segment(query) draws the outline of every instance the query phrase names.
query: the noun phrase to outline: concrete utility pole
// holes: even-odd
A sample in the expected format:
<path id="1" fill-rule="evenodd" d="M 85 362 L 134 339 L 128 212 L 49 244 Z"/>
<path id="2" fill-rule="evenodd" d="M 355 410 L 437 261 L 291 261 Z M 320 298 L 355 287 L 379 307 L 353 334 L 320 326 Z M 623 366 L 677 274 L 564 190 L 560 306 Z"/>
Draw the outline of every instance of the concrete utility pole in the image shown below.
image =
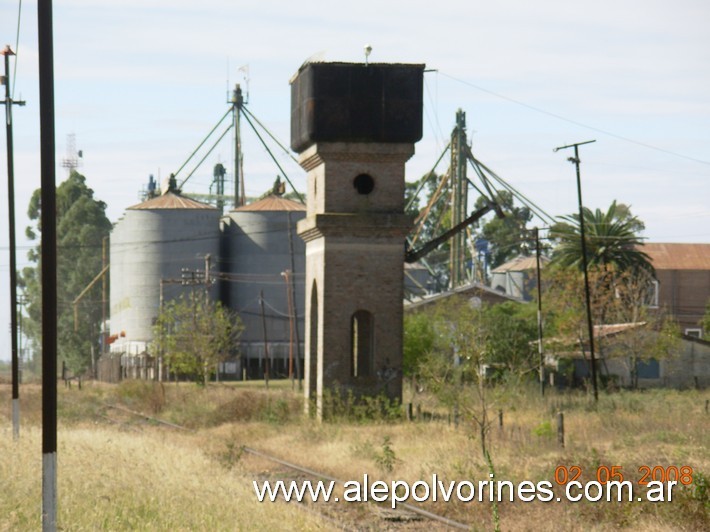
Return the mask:
<path id="1" fill-rule="evenodd" d="M 5 86 L 5 100 L 1 103 L 5 104 L 6 124 L 8 182 L 9 245 L 10 265 L 11 334 L 12 395 L 13 438 L 19 439 L 20 416 L 19 403 L 19 369 L 18 346 L 17 295 L 16 245 L 15 230 L 14 191 L 14 158 L 12 118 L 12 105 L 24 105 L 25 101 L 13 101 L 10 92 L 10 80 L 9 57 L 15 55 L 8 44 L 0 54 L 4 55 L 4 62 L 5 74 L 1 81 Z"/>
<path id="2" fill-rule="evenodd" d="M 590 355 L 592 382 L 595 403 L 598 401 L 598 392 L 596 368 L 593 327 L 591 311 L 589 282 L 588 279 L 588 270 L 584 220 L 583 215 L 583 208 L 580 173 L 580 160 L 578 152 L 578 146 L 595 142 L 597 140 L 592 140 L 554 148 L 553 152 L 556 152 L 561 149 L 574 148 L 574 156 L 567 159 L 576 165 L 576 172 L 580 229 L 580 233 L 582 252 L 582 259 L 584 278 L 587 320 L 590 348 Z"/>
<path id="3" fill-rule="evenodd" d="M 537 316 L 538 338 L 539 368 L 539 379 L 541 396 L 544 396 L 545 387 L 544 366 L 543 341 L 542 307 L 541 282 L 540 246 L 539 241 L 539 230 L 536 226 L 534 230 L 536 257 L 537 303 Z"/>
<path id="4" fill-rule="evenodd" d="M 42 263 L 41 270 L 42 292 L 42 455 L 42 526 L 44 532 L 55 532 L 57 527 L 57 303 L 57 253 L 56 194 L 55 123 L 52 0 L 38 0 L 38 44 L 39 66 L 40 122 L 41 172 L 41 213 L 42 235 L 41 243 Z"/>

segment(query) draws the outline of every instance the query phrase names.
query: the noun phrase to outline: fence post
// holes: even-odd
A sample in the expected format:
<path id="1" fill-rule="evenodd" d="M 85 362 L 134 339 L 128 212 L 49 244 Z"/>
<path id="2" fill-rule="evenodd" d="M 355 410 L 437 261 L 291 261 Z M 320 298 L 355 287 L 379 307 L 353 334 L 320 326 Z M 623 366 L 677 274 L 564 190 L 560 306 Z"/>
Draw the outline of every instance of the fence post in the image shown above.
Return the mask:
<path id="1" fill-rule="evenodd" d="M 557 415 L 557 435 L 558 443 L 561 447 L 565 447 L 564 426 L 564 414 L 560 411 Z"/>
<path id="2" fill-rule="evenodd" d="M 503 411 L 501 408 L 498 412 L 498 416 L 499 428 L 503 429 Z"/>

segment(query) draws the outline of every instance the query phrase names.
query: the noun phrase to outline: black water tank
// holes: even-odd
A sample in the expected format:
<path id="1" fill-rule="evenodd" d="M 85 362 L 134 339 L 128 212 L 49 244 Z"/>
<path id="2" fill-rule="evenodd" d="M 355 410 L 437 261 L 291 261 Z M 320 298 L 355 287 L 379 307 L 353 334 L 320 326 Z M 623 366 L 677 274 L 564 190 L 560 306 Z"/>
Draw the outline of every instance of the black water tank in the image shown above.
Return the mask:
<path id="1" fill-rule="evenodd" d="M 314 63 L 302 67 L 291 83 L 291 148 L 300 153 L 315 142 L 349 142 L 414 143 L 422 138 L 423 65 L 403 64 Z"/>

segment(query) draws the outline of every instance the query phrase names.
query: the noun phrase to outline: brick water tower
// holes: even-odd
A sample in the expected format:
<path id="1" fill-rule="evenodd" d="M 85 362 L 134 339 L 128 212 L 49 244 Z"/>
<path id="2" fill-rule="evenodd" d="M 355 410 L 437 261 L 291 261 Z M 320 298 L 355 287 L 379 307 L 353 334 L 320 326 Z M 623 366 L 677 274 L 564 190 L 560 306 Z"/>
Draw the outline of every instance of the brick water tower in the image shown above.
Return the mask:
<path id="1" fill-rule="evenodd" d="M 328 390 L 342 398 L 351 394 L 355 397 L 384 395 L 393 400 L 402 400 L 403 270 L 406 237 L 413 221 L 404 212 L 405 163 L 414 154 L 414 144 L 422 136 L 422 102 L 424 65 L 392 64 L 313 63 L 303 66 L 292 80 L 291 147 L 300 154 L 299 164 L 308 172 L 307 215 L 298 225 L 298 233 L 306 243 L 306 282 L 305 393 L 308 405 L 315 402 L 317 418 L 323 417 L 323 394 Z"/>

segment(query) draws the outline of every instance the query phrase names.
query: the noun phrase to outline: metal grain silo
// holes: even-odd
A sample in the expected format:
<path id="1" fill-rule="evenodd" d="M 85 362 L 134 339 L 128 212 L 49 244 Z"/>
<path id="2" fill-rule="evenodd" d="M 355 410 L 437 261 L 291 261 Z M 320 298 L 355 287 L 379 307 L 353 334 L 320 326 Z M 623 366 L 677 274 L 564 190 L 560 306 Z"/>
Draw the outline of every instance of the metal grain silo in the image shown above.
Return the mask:
<path id="1" fill-rule="evenodd" d="M 240 350 L 248 377 L 255 378 L 263 375 L 265 346 L 264 333 L 266 328 L 266 343 L 271 364 L 271 377 L 287 376 L 289 372 L 289 360 L 291 355 L 292 368 L 295 373 L 297 352 L 303 355 L 305 297 L 304 282 L 305 260 L 305 244 L 296 231 L 296 223 L 306 215 L 304 205 L 272 194 L 251 204 L 237 208 L 222 218 L 223 245 L 221 270 L 225 281 L 222 287 L 222 293 L 228 306 L 237 311 L 244 326 L 240 342 Z M 294 311 L 289 301 L 289 291 L 293 289 Z M 288 271 L 293 272 L 287 277 L 284 273 Z M 263 320 L 262 315 L 262 293 L 263 297 Z"/>
<path id="2" fill-rule="evenodd" d="M 141 357 L 146 351 L 147 345 L 152 339 L 152 328 L 159 311 L 162 279 L 164 300 L 169 300 L 194 287 L 179 284 L 183 268 L 193 272 L 200 270 L 204 272 L 206 265 L 206 255 L 210 256 L 213 264 L 219 253 L 220 232 L 219 227 L 220 210 L 188 198 L 173 191 L 169 191 L 164 194 L 128 208 L 122 218 L 115 224 L 110 240 L 110 273 L 111 283 L 110 294 L 111 316 L 111 352 Z M 216 294 L 216 290 L 211 290 L 212 297 Z"/>

